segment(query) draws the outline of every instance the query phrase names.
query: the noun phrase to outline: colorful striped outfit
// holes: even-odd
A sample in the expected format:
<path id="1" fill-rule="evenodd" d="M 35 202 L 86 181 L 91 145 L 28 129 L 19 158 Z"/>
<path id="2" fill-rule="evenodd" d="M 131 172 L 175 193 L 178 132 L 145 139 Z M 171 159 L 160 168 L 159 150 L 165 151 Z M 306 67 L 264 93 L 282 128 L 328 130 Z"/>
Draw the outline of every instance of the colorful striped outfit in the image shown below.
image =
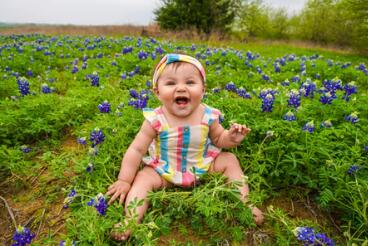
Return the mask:
<path id="1" fill-rule="evenodd" d="M 154 109 L 147 108 L 143 109 L 143 114 L 145 118 L 157 132 L 157 138 L 153 140 L 149 148 L 149 155 L 143 158 L 144 163 L 152 167 L 166 180 L 176 185 L 183 186 L 192 186 L 199 176 L 207 172 L 211 164 L 222 150 L 212 144 L 209 135 L 209 127 L 221 115 L 220 111 L 214 108 L 205 105 L 205 111 L 200 124 L 191 126 L 192 125 L 174 127 L 170 127 L 162 111 L 161 107 Z"/>

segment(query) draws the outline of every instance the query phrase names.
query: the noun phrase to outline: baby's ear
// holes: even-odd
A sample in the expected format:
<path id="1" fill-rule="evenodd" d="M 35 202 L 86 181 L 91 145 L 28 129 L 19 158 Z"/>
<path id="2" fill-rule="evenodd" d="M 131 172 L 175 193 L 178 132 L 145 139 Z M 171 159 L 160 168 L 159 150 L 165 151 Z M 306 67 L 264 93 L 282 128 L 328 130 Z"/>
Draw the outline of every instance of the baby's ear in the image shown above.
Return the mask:
<path id="1" fill-rule="evenodd" d="M 156 96 L 159 96 L 159 92 L 157 87 L 155 87 L 154 86 L 153 91 Z"/>

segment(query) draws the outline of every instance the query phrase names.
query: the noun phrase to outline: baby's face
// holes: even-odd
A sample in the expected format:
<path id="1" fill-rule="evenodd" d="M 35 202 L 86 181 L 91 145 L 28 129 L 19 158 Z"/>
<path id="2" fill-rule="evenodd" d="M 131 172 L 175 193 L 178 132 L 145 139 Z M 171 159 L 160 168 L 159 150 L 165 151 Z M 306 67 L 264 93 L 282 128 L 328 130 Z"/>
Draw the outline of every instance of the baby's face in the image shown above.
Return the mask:
<path id="1" fill-rule="evenodd" d="M 157 81 L 157 86 L 155 90 L 156 95 L 168 112 L 178 117 L 188 117 L 201 103 L 202 98 L 204 94 L 204 85 L 202 77 L 198 69 L 194 65 L 184 62 L 179 63 L 174 63 L 167 65 Z"/>

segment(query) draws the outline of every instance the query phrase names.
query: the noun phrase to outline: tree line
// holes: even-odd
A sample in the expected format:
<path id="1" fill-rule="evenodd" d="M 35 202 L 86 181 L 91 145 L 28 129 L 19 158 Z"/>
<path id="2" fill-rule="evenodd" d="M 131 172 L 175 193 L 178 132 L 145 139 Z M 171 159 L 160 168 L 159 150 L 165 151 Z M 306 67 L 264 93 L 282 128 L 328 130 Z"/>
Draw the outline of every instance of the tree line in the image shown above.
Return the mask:
<path id="1" fill-rule="evenodd" d="M 161 6 L 154 11 L 156 21 L 161 28 L 169 30 L 192 30 L 208 35 L 215 32 L 222 35 L 233 36 L 242 39 L 246 39 L 259 38 L 263 39 L 302 40 L 311 41 L 320 44 L 333 44 L 341 46 L 348 46 L 356 48 L 366 53 L 368 49 L 368 7 L 367 0 L 308 0 L 303 9 L 297 14 L 289 15 L 285 9 L 279 8 L 272 8 L 268 6 L 261 0 L 161 0 Z"/>

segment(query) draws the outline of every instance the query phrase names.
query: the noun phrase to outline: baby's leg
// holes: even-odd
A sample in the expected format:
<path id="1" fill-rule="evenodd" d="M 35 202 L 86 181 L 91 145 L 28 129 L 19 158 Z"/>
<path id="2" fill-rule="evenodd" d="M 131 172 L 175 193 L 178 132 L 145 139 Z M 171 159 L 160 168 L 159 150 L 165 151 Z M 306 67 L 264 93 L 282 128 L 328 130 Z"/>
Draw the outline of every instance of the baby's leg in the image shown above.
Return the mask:
<path id="1" fill-rule="evenodd" d="M 221 173 L 228 178 L 228 182 L 238 181 L 243 182 L 239 189 L 241 196 L 241 200 L 245 202 L 247 201 L 247 197 L 249 192 L 249 188 L 247 183 L 245 183 L 243 178 L 244 174 L 241 168 L 238 160 L 235 155 L 229 152 L 221 152 L 216 158 L 210 167 L 208 172 L 217 172 Z M 263 224 L 263 215 L 261 211 L 257 207 L 253 207 L 252 210 L 256 224 Z"/>
<path id="2" fill-rule="evenodd" d="M 148 207 L 148 201 L 147 196 L 149 192 L 157 189 L 169 186 L 169 183 L 160 176 L 152 167 L 146 166 L 142 170 L 138 172 L 128 193 L 125 202 L 125 211 L 126 219 L 129 220 L 129 215 L 131 214 L 128 210 L 128 206 L 130 202 L 134 200 L 135 198 L 139 200 L 145 200 L 142 206 L 137 207 L 135 212 L 138 216 L 138 222 L 140 222 Z M 122 233 L 112 233 L 112 237 L 116 240 L 120 241 L 125 240 L 129 237 L 130 233 L 131 232 L 127 231 Z M 123 222 L 127 224 L 127 221 Z M 115 225 L 119 227 L 119 224 Z"/>

